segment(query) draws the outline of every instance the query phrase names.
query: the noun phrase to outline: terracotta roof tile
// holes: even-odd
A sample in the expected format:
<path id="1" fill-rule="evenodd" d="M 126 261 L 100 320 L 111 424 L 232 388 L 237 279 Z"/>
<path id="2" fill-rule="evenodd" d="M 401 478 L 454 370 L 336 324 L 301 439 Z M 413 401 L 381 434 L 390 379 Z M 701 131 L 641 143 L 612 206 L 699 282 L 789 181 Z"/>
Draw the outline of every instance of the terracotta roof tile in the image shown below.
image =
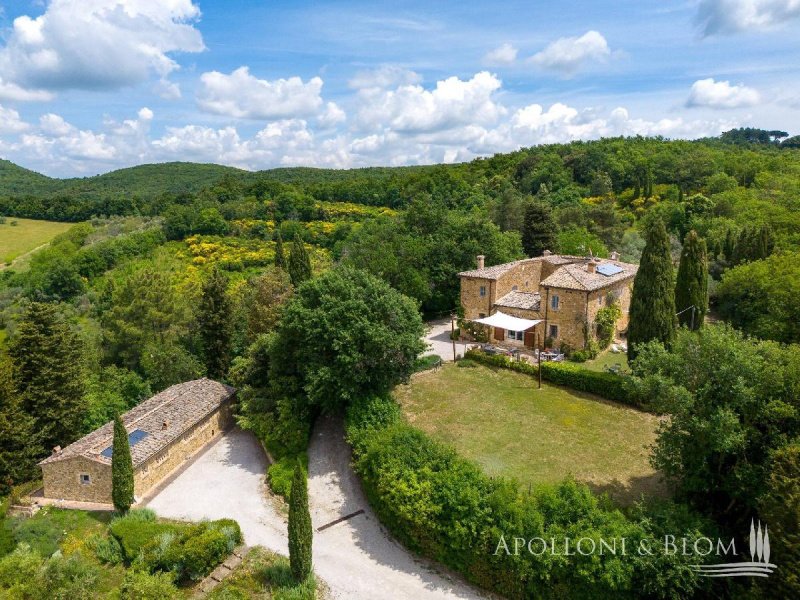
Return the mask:
<path id="1" fill-rule="evenodd" d="M 582 257 L 563 255 L 554 255 L 534 257 L 488 267 L 462 272 L 458 274 L 460 276 L 495 280 L 519 265 L 527 263 L 542 261 L 557 265 L 562 265 L 577 261 L 584 260 Z"/>
<path id="2" fill-rule="evenodd" d="M 147 435 L 130 447 L 134 466 L 138 466 L 168 446 L 186 431 L 216 410 L 236 393 L 233 387 L 205 378 L 174 385 L 143 402 L 121 416 L 129 434 L 138 429 Z M 110 465 L 110 457 L 101 453 L 112 445 L 113 435 L 113 422 L 109 422 L 65 448 L 57 455 L 52 455 L 38 464 L 46 464 L 79 456 Z M 162 427 L 166 421 L 167 428 Z"/>
<path id="3" fill-rule="evenodd" d="M 496 301 L 494 306 L 540 311 L 540 306 L 541 298 L 539 293 L 524 292 L 516 291 L 512 291 L 507 294 Z"/>
<path id="4" fill-rule="evenodd" d="M 637 265 L 616 261 L 602 260 L 596 265 L 609 264 L 616 265 L 622 269 L 618 274 L 607 276 L 597 272 L 591 273 L 587 270 L 587 259 L 581 262 L 568 264 L 561 267 L 539 283 L 544 287 L 552 287 L 585 291 L 594 291 L 633 277 L 639 269 Z"/>

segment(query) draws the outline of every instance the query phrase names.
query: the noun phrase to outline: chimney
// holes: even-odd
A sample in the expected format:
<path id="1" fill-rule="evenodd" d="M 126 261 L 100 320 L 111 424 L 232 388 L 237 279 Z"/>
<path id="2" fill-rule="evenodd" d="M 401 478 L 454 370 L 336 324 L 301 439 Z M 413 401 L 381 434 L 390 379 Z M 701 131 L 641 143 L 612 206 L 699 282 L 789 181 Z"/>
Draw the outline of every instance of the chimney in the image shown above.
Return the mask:
<path id="1" fill-rule="evenodd" d="M 615 261 L 619 260 L 619 256 L 620 257 L 619 253 L 616 250 L 612 252 L 610 256 L 610 259 Z"/>
<path id="2" fill-rule="evenodd" d="M 483 255 L 478 255 L 477 258 L 477 269 L 484 269 L 485 260 L 485 256 Z"/>
<path id="3" fill-rule="evenodd" d="M 587 264 L 587 271 L 590 273 L 595 273 L 596 271 L 596 264 L 594 260 L 590 260 Z"/>
<path id="4" fill-rule="evenodd" d="M 58 456 L 62 453 L 62 449 L 60 445 L 58 445 L 54 447 L 52 453 L 53 456 Z"/>
<path id="5" fill-rule="evenodd" d="M 549 250 L 545 249 L 542 255 L 545 256 L 551 256 L 552 254 L 553 253 Z"/>
<path id="6" fill-rule="evenodd" d="M 164 430 L 168 429 L 169 425 L 169 421 L 165 420 L 162 424 L 162 430 Z"/>

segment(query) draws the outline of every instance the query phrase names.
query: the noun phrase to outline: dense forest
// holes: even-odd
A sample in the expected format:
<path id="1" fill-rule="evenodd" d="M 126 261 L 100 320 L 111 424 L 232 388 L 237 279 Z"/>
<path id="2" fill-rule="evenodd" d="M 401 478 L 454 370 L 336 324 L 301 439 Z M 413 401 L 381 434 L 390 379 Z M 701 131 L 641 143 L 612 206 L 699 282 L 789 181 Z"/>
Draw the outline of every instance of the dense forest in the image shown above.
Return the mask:
<path id="1" fill-rule="evenodd" d="M 0 161 L 0 236 L 11 236 L 18 217 L 76 223 L 19 268 L 15 262 L 0 273 L 0 494 L 35 475 L 35 461 L 172 384 L 205 375 L 228 380 L 240 390 L 240 423 L 258 433 L 278 461 L 269 473 L 274 489 L 287 491 L 297 456 L 302 456 L 314 416 L 327 410 L 343 410 L 353 399 L 388 390 L 408 373 L 419 350 L 420 317 L 458 312 L 458 272 L 473 267 L 476 254 L 485 254 L 487 266 L 551 251 L 574 255 L 621 253 L 623 261 L 638 262 L 657 221 L 668 263 L 702 248 L 707 261 L 710 316 L 734 326 L 696 339 L 683 330 L 674 343 L 676 356 L 666 356 L 664 347 L 648 347 L 634 365 L 638 393 L 670 397 L 685 429 L 693 431 L 696 480 L 683 482 L 686 500 L 725 527 L 730 506 L 752 508 L 760 501 L 751 491 L 766 483 L 771 450 L 784 447 L 796 432 L 796 345 L 800 340 L 800 154 L 797 137 L 747 128 L 696 142 L 636 137 L 540 146 L 461 164 L 337 171 L 303 168 L 248 172 L 223 166 L 180 163 L 141 166 L 83 179 L 52 179 Z M 731 431 L 726 448 L 703 446 L 705 421 L 696 414 L 681 413 L 691 395 L 716 410 L 725 398 L 743 398 L 739 409 L 748 432 Z M 680 479 L 689 467 L 678 430 L 657 456 L 662 471 Z M 752 375 L 746 387 L 713 394 L 699 383 L 713 376 L 715 364 Z M 347 352 L 353 306 L 367 314 L 356 335 L 369 335 L 370 360 Z M 775 388 L 769 407 L 759 406 L 756 386 Z M 706 480 L 718 477 L 716 496 L 708 497 Z M 709 358 L 699 367 L 689 358 L 698 352 Z M 737 452 L 747 452 L 747 468 L 735 462 Z M 681 374 L 693 371 L 694 381 L 685 389 Z M 351 365 L 368 365 L 367 374 L 348 371 Z M 337 298 L 343 306 L 327 306 L 320 298 Z"/>

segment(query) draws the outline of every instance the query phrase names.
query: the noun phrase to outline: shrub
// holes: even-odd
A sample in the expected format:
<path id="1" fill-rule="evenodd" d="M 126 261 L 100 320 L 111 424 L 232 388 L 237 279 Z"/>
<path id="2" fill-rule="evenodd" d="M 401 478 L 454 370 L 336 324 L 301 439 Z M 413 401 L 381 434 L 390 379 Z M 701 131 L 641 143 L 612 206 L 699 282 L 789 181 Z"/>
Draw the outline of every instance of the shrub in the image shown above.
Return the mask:
<path id="1" fill-rule="evenodd" d="M 119 591 L 120 600 L 169 600 L 179 596 L 179 591 L 173 583 L 173 576 L 169 573 L 159 573 L 151 574 L 142 571 L 128 570 Z"/>
<path id="2" fill-rule="evenodd" d="M 88 600 L 96 597 L 94 588 L 99 576 L 99 567 L 89 562 L 80 554 L 73 554 L 67 558 L 57 553 L 45 562 L 39 572 L 35 583 L 38 597 L 59 599 L 80 600 L 84 599 Z"/>
<path id="3" fill-rule="evenodd" d="M 123 551 L 117 539 L 112 536 L 98 534 L 94 534 L 87 539 L 86 544 L 100 562 L 104 564 L 116 565 L 123 562 Z"/>
<path id="4" fill-rule="evenodd" d="M 592 371 L 574 364 L 551 362 L 542 362 L 542 378 L 552 383 L 580 391 L 591 393 L 606 399 L 634 406 L 647 411 L 650 407 L 642 404 L 636 394 L 631 393 L 631 386 L 627 377 L 613 373 Z M 538 376 L 538 367 L 522 361 L 512 361 L 507 357 L 499 355 L 488 355 L 481 351 L 475 350 L 469 350 L 466 354 L 467 358 L 489 366 L 506 368 L 532 376 Z"/>
<path id="5" fill-rule="evenodd" d="M 120 544 L 126 562 L 131 563 L 138 557 L 143 547 L 164 532 L 175 531 L 180 527 L 176 524 L 159 522 L 155 521 L 155 514 L 148 509 L 131 510 L 127 515 L 113 520 L 109 527 L 110 533 Z"/>
<path id="6" fill-rule="evenodd" d="M 221 562 L 228 556 L 228 540 L 225 534 L 217 528 L 207 528 L 196 535 L 189 535 L 183 543 L 180 552 L 180 559 L 181 569 L 180 578 L 184 580 L 198 581 L 206 576 Z"/>
<path id="7" fill-rule="evenodd" d="M 290 501 L 292 480 L 295 466 L 298 460 L 307 466 L 307 454 L 303 452 L 298 455 L 291 455 L 282 457 L 268 467 L 267 474 L 268 483 L 273 492 L 283 497 L 287 502 Z"/>
<path id="8" fill-rule="evenodd" d="M 418 358 L 414 361 L 413 372 L 420 372 L 428 370 L 438 365 L 442 362 L 440 357 L 436 355 L 427 355 Z"/>
<path id="9" fill-rule="evenodd" d="M 206 576 L 233 551 L 234 547 L 242 542 L 241 530 L 237 522 L 229 518 L 216 521 L 193 524 L 172 524 L 174 529 L 163 531 L 151 539 L 142 547 L 134 564 L 137 568 L 151 573 L 162 572 L 171 572 L 177 582 L 196 581 Z"/>
<path id="10" fill-rule="evenodd" d="M 473 360 L 466 358 L 461 360 L 460 360 L 456 363 L 459 368 L 474 368 L 478 366 L 478 363 L 477 363 Z"/>

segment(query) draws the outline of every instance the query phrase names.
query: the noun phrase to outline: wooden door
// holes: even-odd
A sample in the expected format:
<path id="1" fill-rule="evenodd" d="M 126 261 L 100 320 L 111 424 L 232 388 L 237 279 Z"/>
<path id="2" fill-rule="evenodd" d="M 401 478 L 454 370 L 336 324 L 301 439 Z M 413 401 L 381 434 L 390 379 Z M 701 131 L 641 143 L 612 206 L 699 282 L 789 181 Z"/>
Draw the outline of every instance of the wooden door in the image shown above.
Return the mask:
<path id="1" fill-rule="evenodd" d="M 504 334 L 505 330 L 501 328 L 496 327 L 494 330 L 494 338 L 498 341 L 503 341 L 505 336 Z"/>

